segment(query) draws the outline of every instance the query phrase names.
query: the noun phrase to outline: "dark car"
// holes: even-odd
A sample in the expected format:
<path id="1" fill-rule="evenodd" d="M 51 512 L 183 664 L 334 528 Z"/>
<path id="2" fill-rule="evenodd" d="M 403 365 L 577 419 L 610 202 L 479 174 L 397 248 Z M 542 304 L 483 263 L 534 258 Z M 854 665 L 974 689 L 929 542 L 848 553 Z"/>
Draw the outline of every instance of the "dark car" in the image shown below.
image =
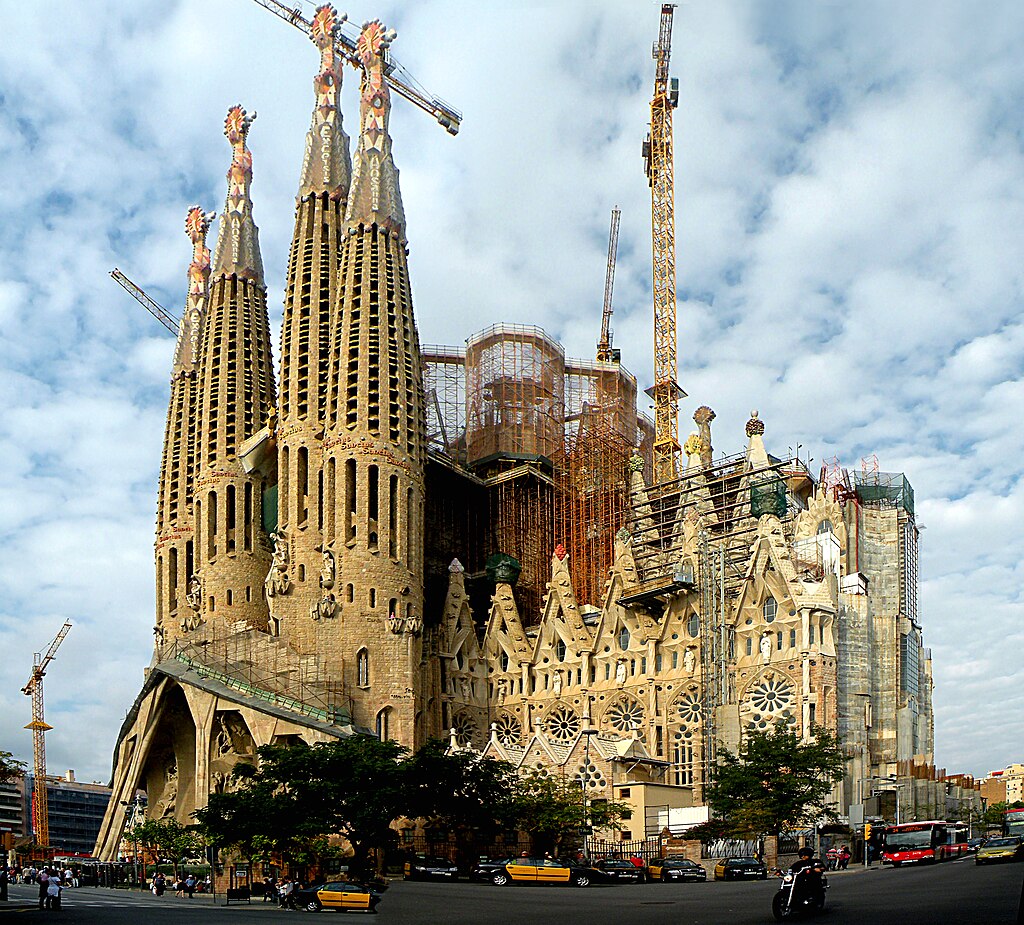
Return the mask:
<path id="1" fill-rule="evenodd" d="M 767 868 L 763 862 L 753 857 L 732 857 L 720 860 L 716 866 L 714 872 L 714 880 L 767 879 Z"/>
<path id="2" fill-rule="evenodd" d="M 707 878 L 707 873 L 704 867 L 689 859 L 672 857 L 661 859 L 655 859 L 651 861 L 648 869 L 650 880 L 655 881 L 665 882 L 678 881 L 696 881 L 705 882 Z"/>
<path id="3" fill-rule="evenodd" d="M 317 912 L 323 909 L 346 911 L 361 911 L 373 913 L 381 898 L 380 894 L 374 889 L 356 883 L 340 882 L 330 882 L 294 891 L 293 897 L 298 908 L 311 912 Z"/>
<path id="4" fill-rule="evenodd" d="M 404 864 L 404 880 L 428 880 L 432 879 L 453 880 L 458 879 L 458 866 L 447 858 L 437 857 L 424 857 L 420 856 Z"/>
<path id="5" fill-rule="evenodd" d="M 627 883 L 643 883 L 646 879 L 646 868 L 636 866 L 630 860 L 620 859 L 604 859 L 597 862 L 595 866 L 606 875 L 608 882 Z"/>
<path id="6" fill-rule="evenodd" d="M 490 883 L 495 872 L 512 862 L 513 858 L 508 857 L 502 858 L 481 858 L 472 868 L 470 872 L 470 879 L 477 882 L 481 882 Z"/>

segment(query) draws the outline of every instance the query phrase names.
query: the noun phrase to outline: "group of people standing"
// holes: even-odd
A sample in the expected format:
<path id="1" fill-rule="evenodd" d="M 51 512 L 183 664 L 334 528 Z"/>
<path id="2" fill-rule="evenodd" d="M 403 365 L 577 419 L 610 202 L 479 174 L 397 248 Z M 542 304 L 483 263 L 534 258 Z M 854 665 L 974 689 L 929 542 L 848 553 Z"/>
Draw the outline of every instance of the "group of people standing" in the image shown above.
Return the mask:
<path id="1" fill-rule="evenodd" d="M 273 876 L 265 876 L 263 883 L 264 888 L 263 897 L 263 902 L 278 904 L 283 908 L 298 911 L 299 907 L 296 902 L 296 893 L 304 887 L 303 882 L 284 877 L 279 880 Z"/>
<path id="2" fill-rule="evenodd" d="M 40 910 L 61 910 L 61 894 L 65 886 L 62 882 L 62 876 L 60 870 L 43 867 L 35 872 L 34 880 L 38 885 L 38 901 Z M 69 877 L 66 883 L 68 887 L 73 884 L 73 878 Z"/>
<path id="3" fill-rule="evenodd" d="M 833 847 L 829 848 L 826 854 L 826 863 L 827 869 L 832 871 L 839 870 L 846 870 L 849 864 L 851 857 L 849 846 L 843 845 L 839 848 Z"/>
<path id="4" fill-rule="evenodd" d="M 205 881 L 199 881 L 195 875 L 191 873 L 169 882 L 165 876 L 158 871 L 152 878 L 150 888 L 153 894 L 161 897 L 168 888 L 172 888 L 177 896 L 192 899 L 195 892 L 206 892 L 210 886 L 210 880 L 209 876 Z"/>

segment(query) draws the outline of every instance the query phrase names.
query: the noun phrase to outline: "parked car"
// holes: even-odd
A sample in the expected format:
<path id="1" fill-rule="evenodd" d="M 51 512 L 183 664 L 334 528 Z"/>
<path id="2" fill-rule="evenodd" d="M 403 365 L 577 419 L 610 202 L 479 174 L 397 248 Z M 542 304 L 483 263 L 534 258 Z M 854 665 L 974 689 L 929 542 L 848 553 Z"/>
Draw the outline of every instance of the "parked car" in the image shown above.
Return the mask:
<path id="1" fill-rule="evenodd" d="M 595 866 L 607 876 L 609 882 L 630 883 L 641 883 L 646 881 L 646 868 L 637 866 L 632 861 L 623 859 L 604 859 L 597 862 Z"/>
<path id="2" fill-rule="evenodd" d="M 506 864 L 510 863 L 513 859 L 509 857 L 503 858 L 482 858 L 473 866 L 470 872 L 470 879 L 477 882 L 483 882 L 490 883 L 496 871 L 504 868 Z"/>
<path id="3" fill-rule="evenodd" d="M 609 877 L 601 870 L 580 865 L 570 864 L 562 860 L 547 858 L 521 858 L 512 859 L 494 872 L 491 879 L 492 883 L 499 886 L 510 885 L 514 883 L 530 885 L 569 885 L 585 887 L 597 882 L 606 882 Z"/>
<path id="4" fill-rule="evenodd" d="M 976 856 L 976 864 L 980 865 L 991 862 L 1024 860 L 1024 840 L 1019 836 L 990 837 L 978 850 Z"/>
<path id="5" fill-rule="evenodd" d="M 968 839 L 967 844 L 968 850 L 975 852 L 984 844 L 985 840 L 986 839 L 979 837 Z"/>
<path id="6" fill-rule="evenodd" d="M 691 860 L 680 858 L 668 857 L 670 858 L 658 858 L 651 861 L 648 867 L 649 880 L 662 882 L 679 881 L 694 881 L 705 882 L 707 878 L 707 873 L 704 867 Z"/>
<path id="7" fill-rule="evenodd" d="M 458 866 L 448 859 L 440 857 L 424 857 L 420 856 L 404 864 L 404 880 L 428 880 L 432 879 L 453 880 L 458 879 Z"/>
<path id="8" fill-rule="evenodd" d="M 763 862 L 753 857 L 731 857 L 720 860 L 714 870 L 714 880 L 760 879 L 767 879 L 767 868 Z"/>
<path id="9" fill-rule="evenodd" d="M 353 883 L 335 881 L 295 891 L 294 896 L 297 907 L 309 912 L 317 912 L 324 909 L 347 911 L 363 911 L 373 913 L 381 898 L 380 893 L 369 887 Z"/>

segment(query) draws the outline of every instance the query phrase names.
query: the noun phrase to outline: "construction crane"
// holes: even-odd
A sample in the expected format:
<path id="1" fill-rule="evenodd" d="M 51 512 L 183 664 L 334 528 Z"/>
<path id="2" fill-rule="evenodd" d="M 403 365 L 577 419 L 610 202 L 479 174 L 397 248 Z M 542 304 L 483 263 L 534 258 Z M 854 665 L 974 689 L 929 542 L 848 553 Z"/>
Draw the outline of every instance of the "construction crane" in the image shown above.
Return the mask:
<path id="1" fill-rule="evenodd" d="M 33 735 L 34 783 L 32 814 L 36 845 L 45 849 L 49 845 L 48 804 L 46 780 L 45 732 L 53 728 L 44 721 L 43 678 L 47 668 L 73 625 L 67 620 L 43 655 L 35 652 L 32 672 L 28 682 L 22 689 L 23 693 L 32 697 L 32 721 L 24 727 L 31 730 Z"/>
<path id="2" fill-rule="evenodd" d="M 680 447 L 678 439 L 678 400 L 686 396 L 677 383 L 675 234 L 674 221 L 674 178 L 672 136 L 672 111 L 678 104 L 678 81 L 668 77 L 674 4 L 662 4 L 659 37 L 651 50 L 656 66 L 649 135 L 642 146 L 646 172 L 652 193 L 652 228 L 654 339 L 654 385 L 645 392 L 655 401 L 654 476 L 657 483 L 669 481 L 677 475 L 677 459 Z"/>
<path id="3" fill-rule="evenodd" d="M 462 119 L 461 113 L 439 98 L 429 93 L 396 61 L 388 54 L 385 60 L 385 79 L 389 87 L 398 94 L 435 118 L 437 122 L 453 136 L 458 133 Z M 312 31 L 312 23 L 303 16 L 299 8 L 290 8 L 275 0 L 254 0 L 262 7 L 309 35 Z M 355 67 L 362 67 L 356 52 L 356 38 L 345 34 L 340 29 L 336 32 L 335 47 L 337 53 Z"/>
<path id="4" fill-rule="evenodd" d="M 601 333 L 600 339 L 597 345 L 597 360 L 606 362 L 618 360 L 618 351 L 612 349 L 612 332 L 610 328 L 610 323 L 612 312 L 612 299 L 616 261 L 620 218 L 621 213 L 616 205 L 612 211 L 609 238 Z"/>
<path id="5" fill-rule="evenodd" d="M 108 274 L 118 283 L 165 327 L 172 334 L 177 335 L 180 323 L 176 318 L 161 306 L 116 267 Z"/>

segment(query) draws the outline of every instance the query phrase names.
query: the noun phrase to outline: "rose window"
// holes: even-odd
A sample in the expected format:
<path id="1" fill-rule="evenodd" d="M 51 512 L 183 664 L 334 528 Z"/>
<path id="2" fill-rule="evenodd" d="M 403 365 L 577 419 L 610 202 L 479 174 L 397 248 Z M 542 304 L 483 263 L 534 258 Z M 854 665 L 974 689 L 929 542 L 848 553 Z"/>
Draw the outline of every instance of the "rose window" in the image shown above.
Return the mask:
<path id="1" fill-rule="evenodd" d="M 789 680 L 783 676 L 775 673 L 769 673 L 752 686 L 745 697 L 744 711 L 747 728 L 763 731 L 768 730 L 780 719 L 790 724 L 795 723 L 795 698 L 793 686 Z"/>
<path id="2" fill-rule="evenodd" d="M 476 725 L 470 717 L 463 713 L 458 713 L 453 719 L 452 728 L 454 732 L 457 744 L 461 746 L 467 746 L 473 739 L 476 732 Z"/>
<path id="3" fill-rule="evenodd" d="M 513 716 L 507 713 L 502 713 L 497 720 L 495 732 L 498 740 L 501 744 L 507 747 L 518 743 L 521 737 L 521 726 L 518 720 Z"/>
<path id="4" fill-rule="evenodd" d="M 611 726 L 618 731 L 624 733 L 637 729 L 642 725 L 644 718 L 643 708 L 637 702 L 625 700 L 617 703 L 610 707 L 607 713 L 607 718 Z"/>
<path id="5" fill-rule="evenodd" d="M 549 714 L 545 724 L 546 731 L 553 740 L 560 742 L 568 742 L 574 739 L 580 732 L 580 721 L 578 715 L 572 710 L 566 707 L 559 707 Z"/>
<path id="6" fill-rule="evenodd" d="M 680 696 L 676 703 L 676 711 L 680 721 L 685 724 L 695 724 L 700 722 L 701 716 L 701 702 L 696 692 L 692 691 L 687 691 Z"/>

